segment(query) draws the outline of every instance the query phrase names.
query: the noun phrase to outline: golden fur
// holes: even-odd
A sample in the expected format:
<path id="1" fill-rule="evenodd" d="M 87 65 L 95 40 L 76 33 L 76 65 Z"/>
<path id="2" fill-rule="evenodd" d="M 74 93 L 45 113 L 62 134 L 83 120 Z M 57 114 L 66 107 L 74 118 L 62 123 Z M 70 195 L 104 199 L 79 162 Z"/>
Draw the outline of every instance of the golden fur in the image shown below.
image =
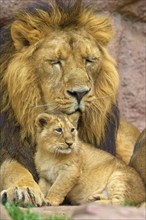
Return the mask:
<path id="1" fill-rule="evenodd" d="M 97 17 L 92 10 L 81 7 L 80 1 L 76 1 L 74 5 L 68 8 L 63 7 L 54 3 L 51 9 L 45 11 L 40 9 L 34 10 L 34 12 L 20 12 L 14 19 L 8 27 L 8 34 L 4 34 L 4 39 L 7 43 L 3 45 L 3 51 L 0 57 L 0 93 L 1 101 L 0 105 L 2 114 L 0 115 L 1 131 L 1 140 L 0 161 L 3 172 L 1 178 L 0 185 L 2 190 L 1 194 L 6 200 L 19 202 L 23 204 L 27 203 L 29 196 L 29 202 L 35 206 L 39 200 L 39 205 L 43 204 L 42 196 L 33 178 L 37 179 L 37 175 L 34 164 L 33 157 L 35 150 L 35 132 L 34 121 L 40 113 L 57 110 L 67 114 L 71 114 L 78 110 L 82 113 L 79 125 L 79 135 L 81 139 L 114 154 L 115 152 L 115 142 L 118 125 L 118 117 L 116 103 L 116 98 L 119 81 L 119 77 L 115 67 L 115 63 L 108 53 L 106 47 L 112 36 L 112 29 L 107 18 Z M 23 193 L 25 187 L 29 189 L 24 199 L 14 195 Z M 17 166 L 21 176 L 14 172 Z M 4 28 L 1 33 L 6 33 Z M 12 175 L 13 182 L 10 181 Z M 2 180 L 5 179 L 5 185 Z M 33 191 L 32 186 L 31 182 L 33 182 Z M 109 148 L 109 140 L 111 144 Z M 25 180 L 21 177 L 25 176 Z M 8 171 L 11 170 L 11 175 Z"/>
<path id="2" fill-rule="evenodd" d="M 133 155 L 134 146 L 140 134 L 139 130 L 133 125 L 129 123 L 126 121 L 120 121 L 119 130 L 117 134 L 116 145 L 116 156 L 119 158 L 127 164 L 129 164 L 132 153 Z M 124 142 L 122 141 L 125 140 Z"/>
<path id="3" fill-rule="evenodd" d="M 51 205 L 57 205 L 61 204 L 66 196 L 72 204 L 78 204 L 94 200 L 102 200 L 98 202 L 120 203 L 127 201 L 131 201 L 137 204 L 142 203 L 146 198 L 144 185 L 138 173 L 133 169 L 125 165 L 125 164 L 108 153 L 93 147 L 78 140 L 77 131 L 75 128 L 75 124 L 77 124 L 77 113 L 70 116 L 43 114 L 39 115 L 36 121 L 37 131 L 37 150 L 35 158 L 36 167 L 40 176 L 40 187 L 46 198 Z"/>
<path id="4" fill-rule="evenodd" d="M 146 127 L 139 136 L 136 143 L 134 148 L 134 152 L 131 158 L 130 162 L 130 166 L 134 167 L 141 176 L 145 184 L 146 187 Z"/>
<path id="5" fill-rule="evenodd" d="M 34 180 L 30 172 L 28 171 L 22 166 L 18 162 L 10 160 L 6 160 L 1 167 L 1 178 L 2 176 L 0 183 L 0 191 L 2 191 L 2 202 L 4 203 L 8 201 L 12 201 L 18 203 L 21 205 L 31 204 L 35 206 L 40 206 L 43 204 L 45 204 L 45 200 L 43 195 L 38 185 Z"/>

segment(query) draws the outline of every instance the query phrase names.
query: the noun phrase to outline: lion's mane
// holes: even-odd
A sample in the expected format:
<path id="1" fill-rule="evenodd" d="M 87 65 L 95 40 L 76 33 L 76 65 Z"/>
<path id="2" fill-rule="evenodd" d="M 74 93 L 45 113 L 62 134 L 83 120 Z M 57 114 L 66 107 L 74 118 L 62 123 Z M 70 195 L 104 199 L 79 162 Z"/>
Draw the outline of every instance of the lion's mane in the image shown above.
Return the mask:
<path id="1" fill-rule="evenodd" d="M 78 29 L 83 28 L 93 37 L 101 52 L 101 67 L 97 82 L 95 86 L 95 91 L 97 99 L 95 103 L 90 106 L 82 115 L 79 125 L 79 134 L 82 139 L 105 150 L 115 154 L 115 142 L 119 116 L 116 104 L 116 98 L 119 79 L 115 67 L 115 63 L 108 53 L 106 47 L 112 36 L 112 30 L 107 18 L 99 18 L 89 9 L 83 7 L 80 1 L 78 1 L 73 5 L 64 5 L 55 3 L 47 8 L 46 11 L 39 9 L 33 11 L 19 12 L 13 20 L 7 26 L 2 29 L 2 40 L 1 44 L 2 54 L 0 60 L 0 78 L 1 88 L 0 90 L 1 102 L 0 106 L 2 111 L 0 118 L 1 134 L 1 146 L 0 161 L 2 162 L 6 157 L 15 158 L 29 169 L 33 174 L 34 172 L 32 159 L 35 148 L 35 142 L 34 119 L 42 110 L 38 110 L 33 106 L 41 105 L 43 98 L 39 86 L 38 80 L 35 75 L 27 73 L 33 72 L 33 64 L 29 65 L 31 61 L 23 61 L 24 57 L 30 57 L 33 53 L 33 49 L 28 52 L 22 49 L 22 45 L 26 47 L 33 44 L 37 41 L 45 36 L 48 30 L 62 29 L 62 31 L 74 28 Z M 18 54 L 20 49 L 23 54 L 23 58 L 19 60 L 17 58 L 13 63 L 13 58 Z M 14 36 L 16 40 L 18 37 L 20 41 L 15 41 L 15 45 L 13 41 Z M 22 75 L 21 80 L 18 81 L 18 74 Z M 4 45 L 3 40 L 7 41 Z M 9 74 L 11 72 L 14 74 Z"/>

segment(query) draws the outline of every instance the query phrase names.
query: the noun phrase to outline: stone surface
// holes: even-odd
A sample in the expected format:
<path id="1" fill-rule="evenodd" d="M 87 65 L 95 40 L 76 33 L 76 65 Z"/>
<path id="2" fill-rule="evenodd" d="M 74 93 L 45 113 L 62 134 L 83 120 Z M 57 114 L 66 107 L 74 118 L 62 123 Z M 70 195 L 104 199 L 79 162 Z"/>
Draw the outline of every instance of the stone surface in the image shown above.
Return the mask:
<path id="1" fill-rule="evenodd" d="M 87 204 L 79 206 L 65 206 L 49 207 L 33 208 L 32 211 L 34 211 L 42 215 L 43 216 L 47 216 L 56 214 L 63 216 L 71 217 L 72 220 L 107 220 L 105 219 L 112 220 L 145 220 L 146 216 L 146 212 L 145 207 L 138 208 L 134 207 L 124 207 L 120 206 L 104 205 L 98 204 L 95 202 L 93 203 Z"/>
<path id="2" fill-rule="evenodd" d="M 146 30 L 146 4 L 145 0 L 92 0 L 83 0 L 83 4 L 88 4 L 94 7 L 98 14 L 106 14 L 110 16 L 113 27 L 115 31 L 115 36 L 109 47 L 110 53 L 114 56 L 117 61 L 117 67 L 120 75 L 121 81 L 118 99 L 121 112 L 121 116 L 138 127 L 142 131 L 146 126 L 146 61 L 146 44 L 145 40 Z M 0 16 L 4 20 L 14 12 L 23 7 L 24 8 L 31 3 L 38 2 L 37 0 L 1 0 L 0 3 L 1 7 Z M 46 0 L 40 0 L 39 2 L 43 1 L 46 2 Z"/>
<path id="3" fill-rule="evenodd" d="M 120 10 L 120 14 L 121 12 L 122 14 L 127 16 L 132 19 L 136 21 L 146 21 L 146 4 L 145 0 L 141 0 L 134 2 L 131 4 L 126 5 Z"/>
<path id="4" fill-rule="evenodd" d="M 114 28 L 116 33 L 115 38 L 111 44 L 112 49 L 111 52 L 117 61 L 117 65 L 120 76 L 120 81 L 119 100 L 119 104 L 121 112 L 121 116 L 129 121 L 135 125 L 141 130 L 146 127 L 146 100 L 146 67 L 145 63 L 146 59 L 145 44 L 145 35 L 143 31 L 144 29 L 144 23 L 141 22 L 135 23 L 129 20 L 124 20 L 121 15 L 116 15 L 118 16 L 113 17 Z"/>
<path id="5" fill-rule="evenodd" d="M 51 206 L 49 207 L 50 206 L 46 207 L 34 208 L 31 210 L 34 212 L 36 212 L 45 217 L 47 216 L 54 215 L 59 215 L 63 216 L 72 217 L 74 214 L 75 213 L 80 211 L 81 207 L 82 206 Z M 27 209 L 23 209 L 24 211 Z"/>
<path id="6" fill-rule="evenodd" d="M 12 220 L 5 209 L 0 202 L 0 220 Z"/>
<path id="7" fill-rule="evenodd" d="M 133 207 L 126 207 L 115 205 L 117 206 L 98 204 L 95 202 L 91 203 L 78 206 L 52 206 L 36 208 L 31 208 L 31 211 L 34 212 L 38 213 L 43 217 L 48 217 L 54 215 L 59 215 L 64 217 L 69 217 L 73 220 L 118 220 L 145 220 L 146 218 L 146 207 L 144 203 L 143 206 L 139 208 Z M 4 207 L 0 204 L 0 220 L 12 220 L 7 213 Z M 27 208 L 20 208 L 24 211 L 27 211 Z"/>
<path id="8" fill-rule="evenodd" d="M 109 206 L 93 204 L 91 204 L 81 207 L 81 209 L 73 213 L 73 220 L 103 220 L 107 219 L 110 220 L 144 220 L 146 216 L 145 214 L 145 210 L 144 208 L 142 209 L 127 207 L 113 206 Z"/>

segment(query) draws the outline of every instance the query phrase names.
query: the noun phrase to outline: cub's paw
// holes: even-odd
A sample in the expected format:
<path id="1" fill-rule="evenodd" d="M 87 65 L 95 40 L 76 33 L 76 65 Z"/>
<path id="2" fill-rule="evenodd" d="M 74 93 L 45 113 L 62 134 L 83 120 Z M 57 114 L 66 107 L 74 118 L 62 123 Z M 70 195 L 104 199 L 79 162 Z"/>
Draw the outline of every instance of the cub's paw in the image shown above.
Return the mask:
<path id="1" fill-rule="evenodd" d="M 8 190 L 3 190 L 1 193 L 1 200 L 4 205 L 7 202 L 14 202 L 14 203 L 24 207 L 28 205 L 37 206 L 41 206 L 46 204 L 45 201 L 44 197 L 42 193 L 39 188 L 40 187 L 33 188 L 35 187 L 28 187 L 22 186 L 24 187 L 13 187 L 6 189 Z"/>
<path id="2" fill-rule="evenodd" d="M 45 203 L 47 206 L 58 206 L 61 204 L 62 204 L 62 199 L 58 200 L 60 199 L 55 198 L 51 199 L 53 198 L 47 198 L 46 196 Z"/>
<path id="3" fill-rule="evenodd" d="M 88 202 L 96 201 L 103 200 L 107 200 L 108 199 L 107 195 L 101 194 L 95 194 L 93 195 L 88 198 Z"/>

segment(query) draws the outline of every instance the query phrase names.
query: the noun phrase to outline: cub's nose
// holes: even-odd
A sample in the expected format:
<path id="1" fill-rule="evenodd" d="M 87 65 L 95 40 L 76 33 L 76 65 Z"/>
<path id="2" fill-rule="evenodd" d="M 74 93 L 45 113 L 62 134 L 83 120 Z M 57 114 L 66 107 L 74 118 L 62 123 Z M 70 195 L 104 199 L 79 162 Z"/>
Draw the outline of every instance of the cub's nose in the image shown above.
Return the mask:
<path id="1" fill-rule="evenodd" d="M 73 142 L 64 142 L 67 144 L 68 148 L 70 148 L 73 144 Z"/>
<path id="2" fill-rule="evenodd" d="M 77 99 L 77 100 L 79 104 L 81 100 L 90 90 L 91 89 L 86 89 L 84 90 L 80 90 L 82 91 L 76 90 L 72 90 L 74 91 L 67 90 L 67 93 L 71 96 Z"/>

